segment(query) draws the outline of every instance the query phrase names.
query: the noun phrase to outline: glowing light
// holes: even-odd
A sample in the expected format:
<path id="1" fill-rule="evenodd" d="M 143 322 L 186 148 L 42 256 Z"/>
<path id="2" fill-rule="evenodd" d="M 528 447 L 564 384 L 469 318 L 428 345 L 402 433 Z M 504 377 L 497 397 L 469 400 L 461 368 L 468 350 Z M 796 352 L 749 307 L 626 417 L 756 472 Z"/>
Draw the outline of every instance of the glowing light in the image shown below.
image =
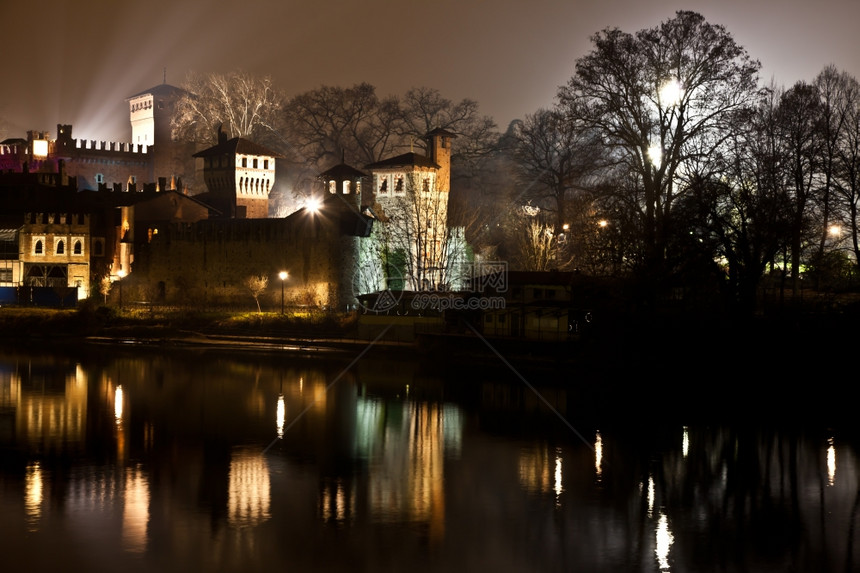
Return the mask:
<path id="1" fill-rule="evenodd" d="M 673 78 L 662 85 L 659 90 L 659 100 L 662 105 L 669 106 L 675 106 L 681 101 L 683 90 L 681 85 L 678 80 Z"/>
<path id="2" fill-rule="evenodd" d="M 688 427 L 684 425 L 683 429 L 682 446 L 682 454 L 685 459 L 688 455 L 689 449 L 689 442 Z"/>
<path id="3" fill-rule="evenodd" d="M 604 219 L 598 221 L 598 226 L 602 228 L 604 228 L 608 225 L 608 221 Z"/>
<path id="4" fill-rule="evenodd" d="M 319 213 L 321 206 L 321 201 L 316 197 L 311 197 L 306 200 L 305 208 L 308 212 L 314 215 Z"/>
<path id="5" fill-rule="evenodd" d="M 146 547 L 147 539 L 147 526 L 149 519 L 149 508 L 150 494 L 149 485 L 145 475 L 139 467 L 126 469 L 123 513 L 122 544 L 124 549 L 131 552 L 143 553 Z"/>
<path id="6" fill-rule="evenodd" d="M 46 140 L 37 139 L 32 141 L 33 152 L 33 156 L 43 158 L 48 156 L 48 141 Z"/>
<path id="7" fill-rule="evenodd" d="M 114 412 L 117 425 L 121 424 L 123 415 L 123 395 L 124 393 L 121 385 L 118 385 L 115 392 L 114 405 Z"/>
<path id="8" fill-rule="evenodd" d="M 594 449 L 595 455 L 595 466 L 596 474 L 599 481 L 602 474 L 602 464 L 603 448 L 602 437 L 599 431 L 597 431 L 596 436 Z"/>
<path id="9" fill-rule="evenodd" d="M 37 528 L 36 524 L 41 514 L 41 506 L 43 498 L 43 477 L 39 461 L 27 466 L 25 476 L 25 507 L 28 518 L 29 530 L 34 532 Z"/>
<path id="10" fill-rule="evenodd" d="M 829 446 L 827 450 L 826 461 L 827 459 L 828 482 L 831 487 L 835 484 L 836 460 L 836 455 L 833 438 L 829 438 L 828 441 Z"/>
<path id="11" fill-rule="evenodd" d="M 285 403 L 283 394 L 280 394 L 278 398 L 277 407 L 276 422 L 278 438 L 283 439 L 284 432 L 285 418 Z"/>
<path id="12" fill-rule="evenodd" d="M 652 144 L 647 150 L 647 154 L 650 162 L 655 168 L 659 168 L 661 164 L 662 160 L 662 147 L 656 144 Z"/>
<path id="13" fill-rule="evenodd" d="M 228 484 L 228 522 L 235 527 L 255 526 L 264 521 L 269 519 L 271 499 L 270 476 L 268 464 L 261 452 L 255 451 L 239 451 L 235 452 L 231 461 Z"/>
<path id="14" fill-rule="evenodd" d="M 828 229 L 828 233 L 830 236 L 837 237 L 841 235 L 841 226 L 837 225 L 833 224 L 835 225 L 831 225 Z"/>
<path id="15" fill-rule="evenodd" d="M 561 449 L 557 447 L 556 451 L 554 481 L 554 490 L 556 498 L 556 506 L 560 505 L 560 496 L 563 491 L 562 480 L 562 466 Z"/>
<path id="16" fill-rule="evenodd" d="M 656 544 L 655 551 L 660 569 L 660 571 L 669 571 L 669 566 L 668 556 L 670 548 L 674 541 L 674 538 L 668 527 L 668 521 L 666 515 L 661 513 L 656 530 Z"/>
<path id="17" fill-rule="evenodd" d="M 649 475 L 648 485 L 647 490 L 647 503 L 648 507 L 647 511 L 648 517 L 652 517 L 655 498 L 655 486 L 653 476 Z"/>

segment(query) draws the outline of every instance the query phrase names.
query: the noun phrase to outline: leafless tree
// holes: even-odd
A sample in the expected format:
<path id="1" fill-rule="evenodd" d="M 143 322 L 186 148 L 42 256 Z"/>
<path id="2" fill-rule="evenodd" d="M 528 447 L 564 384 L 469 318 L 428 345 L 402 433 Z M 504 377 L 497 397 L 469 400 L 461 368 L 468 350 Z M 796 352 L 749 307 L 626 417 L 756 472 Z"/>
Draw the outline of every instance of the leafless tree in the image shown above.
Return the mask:
<path id="1" fill-rule="evenodd" d="M 700 14 L 680 10 L 675 17 L 655 27 L 632 34 L 616 29 L 607 29 L 593 36 L 594 50 L 576 62 L 576 75 L 559 91 L 559 103 L 570 117 L 579 119 L 585 126 L 598 132 L 618 163 L 629 171 L 639 198 L 636 202 L 642 221 L 643 240 L 650 268 L 665 267 L 674 208 L 679 194 L 678 181 L 685 176 L 685 166 L 693 156 L 709 155 L 716 150 L 732 125 L 732 116 L 736 111 L 750 108 L 757 96 L 759 62 L 753 60 L 722 26 L 708 23 Z"/>
<path id="2" fill-rule="evenodd" d="M 267 289 L 268 283 L 268 276 L 262 275 L 253 275 L 246 277 L 244 284 L 253 297 L 257 305 L 259 314 L 262 312 L 259 300 L 260 295 Z"/>
<path id="3" fill-rule="evenodd" d="M 171 122 L 175 139 L 204 143 L 213 143 L 219 126 L 231 137 L 243 137 L 259 143 L 268 143 L 273 139 L 283 101 L 283 97 L 268 77 L 260 78 L 239 70 L 224 74 L 207 74 L 190 73 L 183 86 L 186 92 L 177 103 L 175 116 Z"/>

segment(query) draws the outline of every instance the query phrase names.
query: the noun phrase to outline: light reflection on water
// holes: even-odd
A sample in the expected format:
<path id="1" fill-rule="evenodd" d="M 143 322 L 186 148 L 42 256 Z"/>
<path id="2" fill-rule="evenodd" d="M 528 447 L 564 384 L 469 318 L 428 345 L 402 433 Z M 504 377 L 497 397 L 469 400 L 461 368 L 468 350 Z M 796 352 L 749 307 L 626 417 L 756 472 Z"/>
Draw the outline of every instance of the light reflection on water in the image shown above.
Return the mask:
<path id="1" fill-rule="evenodd" d="M 69 358 L 68 362 L 40 355 L 0 357 L 0 508 L 0 553 L 12 567 L 33 561 L 67 568 L 232 571 L 271 568 L 367 570 L 523 570 L 678 571 L 707 569 L 717 562 L 755 571 L 817 570 L 829 565 L 857 566 L 858 460 L 852 436 L 836 437 L 832 429 L 808 430 L 674 424 L 631 427 L 610 418 L 597 428 L 580 428 L 595 437 L 592 451 L 518 386 L 483 387 L 469 380 L 447 381 L 420 376 L 412 364 L 352 371 L 326 391 L 341 366 L 297 360 L 141 354 Z M 32 550 L 48 542 L 67 558 L 62 563 Z M 570 412 L 568 392 L 551 391 Z M 752 522 L 768 536 L 751 533 Z"/>

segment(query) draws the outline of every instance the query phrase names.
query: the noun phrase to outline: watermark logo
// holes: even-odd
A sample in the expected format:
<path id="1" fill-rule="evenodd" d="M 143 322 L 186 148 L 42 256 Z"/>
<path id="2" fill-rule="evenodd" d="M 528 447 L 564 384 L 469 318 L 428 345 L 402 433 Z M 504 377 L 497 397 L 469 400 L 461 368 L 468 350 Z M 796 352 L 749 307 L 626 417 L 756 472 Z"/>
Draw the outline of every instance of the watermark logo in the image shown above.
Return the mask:
<path id="1" fill-rule="evenodd" d="M 402 275 L 396 267 L 389 267 L 387 276 L 381 265 L 363 265 L 354 272 L 352 285 L 353 295 L 358 301 L 359 306 L 364 312 L 385 313 L 397 307 L 402 295 L 404 280 Z"/>
<path id="2" fill-rule="evenodd" d="M 463 279 L 466 290 L 477 293 L 482 293 L 488 290 L 491 290 L 498 294 L 502 294 L 508 291 L 508 263 L 505 261 L 480 261 L 472 263 L 466 263 L 462 265 L 460 274 Z"/>

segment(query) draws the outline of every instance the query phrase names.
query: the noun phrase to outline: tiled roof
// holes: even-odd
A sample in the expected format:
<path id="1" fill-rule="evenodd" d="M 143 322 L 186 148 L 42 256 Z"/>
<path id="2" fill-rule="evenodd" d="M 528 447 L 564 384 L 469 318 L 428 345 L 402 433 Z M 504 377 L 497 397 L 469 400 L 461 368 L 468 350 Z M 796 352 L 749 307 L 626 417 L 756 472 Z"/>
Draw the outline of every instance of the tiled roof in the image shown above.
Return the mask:
<path id="1" fill-rule="evenodd" d="M 409 152 L 401 155 L 370 164 L 365 166 L 365 169 L 371 170 L 405 166 L 412 167 L 422 167 L 438 169 L 441 167 L 427 156 L 421 155 L 413 152 Z"/>

